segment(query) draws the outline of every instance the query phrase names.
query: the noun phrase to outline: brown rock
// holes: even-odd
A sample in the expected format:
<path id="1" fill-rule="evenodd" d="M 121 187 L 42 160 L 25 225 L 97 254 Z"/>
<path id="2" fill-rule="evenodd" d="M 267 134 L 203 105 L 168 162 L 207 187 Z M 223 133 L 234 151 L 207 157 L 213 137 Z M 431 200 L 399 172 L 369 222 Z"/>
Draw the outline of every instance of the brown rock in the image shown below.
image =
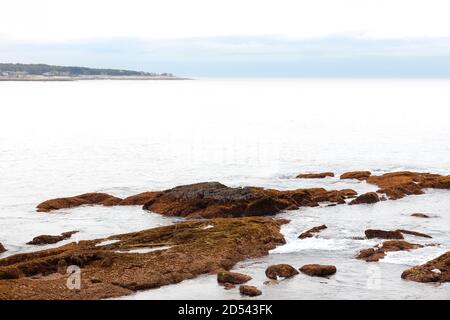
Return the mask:
<path id="1" fill-rule="evenodd" d="M 327 228 L 327 226 L 325 225 L 320 225 L 322 226 L 317 226 L 310 229 L 305 232 L 304 232 L 297 238 L 302 239 L 313 237 L 315 233 L 318 233 Z"/>
<path id="2" fill-rule="evenodd" d="M 419 248 L 424 247 L 419 244 L 415 244 L 404 241 L 390 240 L 392 241 L 386 241 L 381 244 L 369 249 L 364 249 L 360 251 L 356 258 L 364 260 L 367 262 L 376 262 L 385 257 L 386 252 L 395 251 L 399 251 L 410 250 Z"/>
<path id="3" fill-rule="evenodd" d="M 100 299 L 127 295 L 139 290 L 144 290 L 181 282 L 186 279 L 190 279 L 202 274 L 216 273 L 223 269 L 228 270 L 241 260 L 267 255 L 270 250 L 286 242 L 280 232 L 279 223 L 270 218 L 254 217 L 236 218 L 187 221 L 167 226 L 127 234 L 115 235 L 109 238 L 72 243 L 56 248 L 11 256 L 0 260 L 0 299 Z M 59 268 L 64 265 L 79 265 L 82 270 L 82 291 L 67 290 L 66 283 L 67 277 L 58 273 Z M 156 247 L 161 245 L 172 246 L 168 249 L 144 253 L 129 253 L 131 249 Z M 121 241 L 105 246 L 95 246 L 108 239 L 116 239 Z M 38 274 L 43 275 L 42 279 L 31 279 Z M 93 277 L 101 282 L 91 283 Z M 215 227 L 205 229 L 210 223 Z M 16 279 L 11 281 L 11 271 Z M 110 261 L 105 266 L 104 261 Z"/>
<path id="4" fill-rule="evenodd" d="M 355 199 L 350 202 L 350 205 L 361 204 L 372 204 L 380 201 L 378 194 L 374 192 L 369 192 L 359 196 Z"/>
<path id="5" fill-rule="evenodd" d="M 307 264 L 309 265 L 305 265 L 299 269 L 301 272 L 306 274 L 310 276 L 325 277 L 331 276 L 331 275 L 335 274 L 337 270 L 335 266 L 331 265 Z"/>
<path id="6" fill-rule="evenodd" d="M 251 280 L 253 278 L 249 276 L 244 274 L 235 272 L 222 271 L 217 274 L 217 281 L 220 283 L 242 284 Z"/>
<path id="7" fill-rule="evenodd" d="M 157 197 L 161 195 L 161 192 L 144 192 L 139 194 L 128 197 L 122 200 L 119 204 L 120 205 L 143 205 L 148 202 L 153 200 Z"/>
<path id="8" fill-rule="evenodd" d="M 351 179 L 366 180 L 370 175 L 371 177 L 371 172 L 369 171 L 354 171 L 352 172 L 347 172 L 341 175 L 340 178 L 341 179 Z"/>
<path id="9" fill-rule="evenodd" d="M 387 173 L 380 176 L 370 176 L 367 180 L 368 183 L 375 184 L 380 188 L 377 192 L 386 194 L 390 200 L 394 200 L 402 198 L 408 195 L 419 195 L 424 193 L 422 189 L 427 187 L 432 188 L 438 187 L 440 185 L 438 182 L 442 177 L 442 176 L 434 174 L 403 171 L 401 172 L 397 172 Z"/>
<path id="10" fill-rule="evenodd" d="M 277 280 L 279 278 L 277 277 L 288 278 L 293 277 L 299 273 L 295 268 L 287 264 L 276 264 L 278 265 L 273 265 L 268 267 L 265 272 L 266 276 L 271 279 Z"/>
<path id="11" fill-rule="evenodd" d="M 315 179 L 319 178 L 334 177 L 334 173 L 330 172 L 324 172 L 320 173 L 314 173 L 300 174 L 295 178 L 304 178 Z"/>
<path id="12" fill-rule="evenodd" d="M 314 188 L 283 191 L 253 187 L 237 188 L 231 188 L 217 182 L 207 182 L 181 186 L 163 192 L 158 196 L 144 205 L 143 209 L 169 216 L 179 216 L 193 218 L 233 217 L 250 216 L 258 216 L 273 215 L 284 210 L 290 210 L 305 206 L 318 206 L 319 202 L 329 202 L 344 203 L 345 195 L 341 191 L 328 191 L 322 188 Z"/>
<path id="13" fill-rule="evenodd" d="M 404 238 L 401 232 L 397 230 L 393 231 L 389 231 L 373 229 L 367 229 L 365 232 L 366 237 L 369 239 L 377 238 L 384 239 L 404 239 Z"/>
<path id="14" fill-rule="evenodd" d="M 1 242 L 0 244 L 0 254 L 7 251 L 6 249 L 2 244 Z"/>
<path id="15" fill-rule="evenodd" d="M 243 295 L 254 297 L 254 296 L 258 296 L 262 294 L 262 291 L 253 286 L 245 285 L 241 285 L 239 288 L 240 293 Z"/>
<path id="16" fill-rule="evenodd" d="M 397 230 L 395 230 L 401 232 L 403 234 L 407 234 L 416 236 L 421 237 L 428 238 L 432 238 L 432 237 L 426 234 L 414 231 L 407 230 L 401 229 Z"/>
<path id="17" fill-rule="evenodd" d="M 31 241 L 26 244 L 30 245 L 39 245 L 52 244 L 65 240 L 69 238 L 74 234 L 78 232 L 79 231 L 71 231 L 69 232 L 65 232 L 60 235 L 57 236 L 53 235 L 41 235 L 36 237 Z"/>
<path id="18" fill-rule="evenodd" d="M 423 265 L 411 268 L 404 271 L 401 276 L 403 279 L 413 281 L 425 283 L 430 282 L 450 282 L 450 251 L 449 251 L 435 259 L 428 262 Z"/>
<path id="19" fill-rule="evenodd" d="M 72 197 L 51 199 L 41 203 L 37 207 L 37 212 L 48 212 L 52 210 L 75 207 L 83 205 L 98 205 L 111 206 L 116 205 L 120 203 L 121 199 L 104 193 L 88 193 Z"/>
<path id="20" fill-rule="evenodd" d="M 411 214 L 412 217 L 425 218 L 429 218 L 429 216 L 425 214 L 421 213 L 415 213 Z"/>

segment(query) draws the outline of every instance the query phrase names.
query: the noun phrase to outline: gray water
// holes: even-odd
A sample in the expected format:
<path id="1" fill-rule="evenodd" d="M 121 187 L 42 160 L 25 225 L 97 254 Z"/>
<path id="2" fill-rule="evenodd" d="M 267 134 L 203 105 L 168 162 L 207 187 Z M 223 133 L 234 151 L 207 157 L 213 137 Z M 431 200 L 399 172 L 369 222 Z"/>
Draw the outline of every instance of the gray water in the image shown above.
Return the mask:
<path id="1" fill-rule="evenodd" d="M 337 178 L 306 180 L 292 178 L 300 172 L 333 171 L 338 175 L 345 171 L 367 169 L 377 173 L 399 170 L 427 171 L 444 174 L 450 174 L 450 128 L 447 123 L 450 115 L 450 80 L 322 80 L 292 79 L 284 80 L 113 81 L 97 81 L 50 83 L 0 83 L 2 110 L 0 129 L 0 240 L 9 250 L 0 257 L 41 249 L 25 245 L 35 236 L 79 229 L 73 239 L 43 248 L 54 247 L 75 240 L 92 239 L 169 224 L 179 220 L 145 212 L 139 207 L 82 207 L 50 213 L 35 213 L 35 205 L 46 199 L 88 192 L 105 192 L 121 197 L 144 191 L 165 189 L 178 185 L 203 181 L 219 181 L 230 186 L 254 185 L 285 190 L 318 186 L 330 189 L 352 188 L 360 192 L 372 191 L 375 187 L 356 181 L 341 181 Z M 240 263 L 234 268 L 255 277 L 250 283 L 263 290 L 262 299 L 393 299 L 450 299 L 450 285 L 417 284 L 399 279 L 403 270 L 436 257 L 450 249 L 450 191 L 429 190 L 424 195 L 370 205 L 305 208 L 278 215 L 292 221 L 281 229 L 288 243 L 272 251 L 269 256 Z M 360 249 L 376 245 L 377 241 L 351 239 L 363 235 L 366 228 L 409 229 L 433 235 L 433 240 L 407 236 L 408 241 L 425 244 L 436 243 L 441 245 L 407 252 L 391 253 L 379 263 L 368 264 L 353 258 Z M 217 285 L 214 276 L 204 276 L 178 284 L 139 293 L 126 298 L 146 299 L 205 298 L 241 299 L 237 290 L 227 291 Z M 263 285 L 265 268 L 272 263 L 288 263 L 298 268 L 307 263 L 335 264 L 339 271 L 329 279 L 318 279 L 300 275 L 274 286 Z M 324 223 L 329 227 L 316 238 L 299 240 L 297 236 L 308 228 Z M 421 219 L 410 217 L 413 212 L 428 212 L 433 218 Z"/>

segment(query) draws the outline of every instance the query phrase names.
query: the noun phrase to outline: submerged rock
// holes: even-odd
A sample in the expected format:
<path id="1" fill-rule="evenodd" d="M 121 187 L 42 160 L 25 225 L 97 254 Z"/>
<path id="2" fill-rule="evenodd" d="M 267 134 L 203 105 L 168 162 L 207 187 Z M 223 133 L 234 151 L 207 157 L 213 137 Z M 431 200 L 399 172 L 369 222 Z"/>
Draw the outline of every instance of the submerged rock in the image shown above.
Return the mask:
<path id="1" fill-rule="evenodd" d="M 5 247 L 4 247 L 2 243 L 0 243 L 0 254 L 7 251 Z"/>
<path id="2" fill-rule="evenodd" d="M 300 273 L 295 269 L 295 268 L 290 265 L 286 264 L 278 264 L 276 265 L 272 265 L 267 268 L 265 272 L 266 276 L 271 279 L 277 280 L 279 277 L 284 278 L 290 278 Z"/>
<path id="3" fill-rule="evenodd" d="M 327 226 L 325 225 L 320 225 L 322 226 L 317 226 L 310 229 L 306 231 L 299 235 L 298 239 L 303 239 L 313 237 L 315 233 L 318 233 L 327 228 Z"/>
<path id="4" fill-rule="evenodd" d="M 122 199 L 113 196 L 105 193 L 86 193 L 78 196 L 62 198 L 51 199 L 41 203 L 37 207 L 37 212 L 48 212 L 52 210 L 67 208 L 71 208 L 83 205 L 98 205 L 111 206 L 116 205 L 120 203 Z"/>
<path id="5" fill-rule="evenodd" d="M 115 235 L 109 238 L 72 243 L 56 248 L 11 256 L 0 260 L 0 299 L 100 299 L 127 295 L 139 290 L 149 289 L 176 283 L 204 274 L 216 273 L 223 270 L 228 270 L 241 260 L 265 255 L 277 246 L 286 243 L 280 231 L 280 222 L 265 217 L 245 217 L 247 218 L 215 219 L 204 221 L 187 221 L 167 226 L 127 234 Z M 67 290 L 66 284 L 67 278 L 57 272 L 71 265 L 78 265 L 82 270 L 81 291 Z M 123 253 L 138 248 L 158 247 L 162 245 L 170 245 L 170 249 L 141 253 Z M 95 246 L 109 239 L 121 240 L 106 246 Z M 43 275 L 42 279 L 29 280 L 35 275 Z M 98 279 L 98 283 L 91 283 L 92 278 Z M 209 225 L 214 225 L 214 228 L 204 228 Z M 11 274 L 17 279 L 11 281 Z"/>
<path id="6" fill-rule="evenodd" d="M 411 268 L 404 271 L 401 276 L 403 279 L 412 281 L 425 283 L 432 282 L 450 282 L 450 250 L 444 254 L 422 265 Z"/>
<path id="7" fill-rule="evenodd" d="M 336 273 L 337 271 L 336 267 L 332 265 L 307 264 L 309 265 L 305 265 L 299 269 L 301 272 L 310 276 L 325 277 L 331 276 L 332 275 Z"/>
<path id="8" fill-rule="evenodd" d="M 300 174 L 295 177 L 298 178 L 304 178 L 315 179 L 319 178 L 334 177 L 334 173 L 332 172 L 323 172 L 321 173 L 312 173 Z"/>
<path id="9" fill-rule="evenodd" d="M 386 256 L 386 252 L 395 251 L 399 251 L 410 250 L 424 247 L 423 245 L 411 243 L 404 241 L 390 240 L 392 241 L 386 241 L 372 248 L 366 249 L 361 250 L 356 257 L 357 259 L 361 259 L 367 262 L 376 262 L 382 259 Z"/>
<path id="10" fill-rule="evenodd" d="M 239 288 L 240 293 L 243 295 L 254 297 L 254 296 L 258 296 L 262 294 L 262 291 L 258 289 L 254 286 L 245 285 L 241 285 Z"/>
<path id="11" fill-rule="evenodd" d="M 354 171 L 352 172 L 347 172 L 341 175 L 340 178 L 341 179 L 351 179 L 366 180 L 370 175 L 371 177 L 371 172 L 369 171 Z"/>
<path id="12" fill-rule="evenodd" d="M 401 229 L 397 230 L 395 230 L 401 232 L 403 234 L 407 234 L 416 236 L 421 237 L 428 238 L 432 238 L 432 237 L 426 234 L 414 231 L 407 230 Z"/>
<path id="13" fill-rule="evenodd" d="M 31 241 L 26 244 L 30 245 L 36 245 L 53 244 L 70 238 L 73 234 L 78 233 L 78 231 L 69 231 L 71 232 L 66 232 L 56 236 L 57 235 L 41 235 L 36 237 Z"/>
<path id="14" fill-rule="evenodd" d="M 377 193 L 373 192 L 369 192 L 359 196 L 355 199 L 350 202 L 350 205 L 361 204 L 372 204 L 380 201 L 380 199 Z"/>
<path id="15" fill-rule="evenodd" d="M 391 231 L 372 229 L 367 229 L 365 232 L 366 237 L 369 239 L 377 238 L 384 239 L 404 239 L 403 235 L 399 230 Z"/>
<path id="16" fill-rule="evenodd" d="M 223 284 L 227 283 L 232 284 L 242 284 L 251 280 L 252 278 L 253 277 L 240 273 L 234 272 L 222 271 L 217 274 L 217 280 L 218 282 Z"/>
<path id="17" fill-rule="evenodd" d="M 415 213 L 411 214 L 412 217 L 425 218 L 430 218 L 429 215 L 428 215 L 421 213 Z"/>

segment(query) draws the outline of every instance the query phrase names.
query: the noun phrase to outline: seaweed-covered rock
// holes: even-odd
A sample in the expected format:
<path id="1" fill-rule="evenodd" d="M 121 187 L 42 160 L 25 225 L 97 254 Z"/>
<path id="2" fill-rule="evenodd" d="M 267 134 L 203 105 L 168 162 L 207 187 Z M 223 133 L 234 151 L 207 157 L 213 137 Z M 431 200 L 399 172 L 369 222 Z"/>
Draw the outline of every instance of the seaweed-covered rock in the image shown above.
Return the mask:
<path id="1" fill-rule="evenodd" d="M 403 279 L 412 281 L 425 283 L 430 282 L 450 282 L 450 250 L 444 254 L 422 265 L 411 268 L 404 271 L 401 276 Z"/>
<path id="2" fill-rule="evenodd" d="M 277 280 L 279 277 L 284 278 L 290 278 L 300 273 L 295 269 L 295 268 L 290 265 L 286 264 L 278 264 L 276 265 L 272 265 L 267 268 L 265 272 L 266 276 L 271 279 Z"/>
<path id="3" fill-rule="evenodd" d="M 234 284 L 242 284 L 251 280 L 252 278 L 253 277 L 244 274 L 235 272 L 222 271 L 217 274 L 217 280 L 218 282 L 223 284 L 227 283 Z"/>
<path id="4" fill-rule="evenodd" d="M 301 272 L 310 276 L 325 277 L 331 276 L 332 275 L 336 273 L 337 271 L 336 267 L 332 265 L 331 265 L 310 264 L 306 265 L 305 265 L 299 269 Z"/>
<path id="5" fill-rule="evenodd" d="M 0 260 L 0 299 L 100 299 L 127 295 L 139 290 L 149 289 L 176 283 L 204 274 L 217 273 L 223 270 L 228 270 L 241 260 L 263 256 L 277 246 L 286 243 L 280 231 L 280 221 L 262 217 L 246 217 L 234 218 L 187 221 L 167 226 L 127 234 L 115 235 L 109 238 L 71 243 L 57 248 L 10 256 Z M 64 268 L 74 264 L 81 268 L 82 274 L 81 282 L 82 290 L 67 290 L 66 283 L 67 279 Z M 137 248 L 158 248 L 163 246 L 167 249 L 142 253 L 132 251 Z M 120 241 L 104 246 L 97 246 L 98 244 L 111 239 Z M 93 278 L 97 279 L 96 283 L 90 282 Z M 204 228 L 212 224 L 214 228 Z M 59 274 L 62 269 L 65 274 Z"/>
<path id="6" fill-rule="evenodd" d="M 79 206 L 84 205 L 98 205 L 111 206 L 116 205 L 120 203 L 122 199 L 113 196 L 105 193 L 86 193 L 74 197 L 58 198 L 45 201 L 41 203 L 37 206 L 37 212 L 48 212 L 54 210 L 66 208 L 70 208 Z"/>

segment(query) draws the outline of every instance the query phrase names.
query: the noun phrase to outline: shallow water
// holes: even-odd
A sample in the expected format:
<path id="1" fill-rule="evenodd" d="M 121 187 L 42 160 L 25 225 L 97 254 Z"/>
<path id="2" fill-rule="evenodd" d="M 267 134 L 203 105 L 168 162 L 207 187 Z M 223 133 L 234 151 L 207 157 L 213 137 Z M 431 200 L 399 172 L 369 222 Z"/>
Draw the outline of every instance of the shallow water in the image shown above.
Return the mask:
<path id="1" fill-rule="evenodd" d="M 10 250 L 1 256 L 56 246 L 75 240 L 92 239 L 169 224 L 177 220 L 145 212 L 139 207 L 83 207 L 51 213 L 36 213 L 34 207 L 43 200 L 87 192 L 106 192 L 121 197 L 149 190 L 159 190 L 182 184 L 204 181 L 219 181 L 230 186 L 253 185 L 281 189 L 288 189 L 319 186 L 331 189 L 353 188 L 359 192 L 372 191 L 375 187 L 356 181 L 341 181 L 337 178 L 302 180 L 292 178 L 300 172 L 332 171 L 337 174 L 354 169 L 367 169 L 377 173 L 398 170 L 428 171 L 445 174 L 450 173 L 450 129 L 448 125 L 450 98 L 450 80 L 306 80 L 208 80 L 186 81 L 99 81 L 48 83 L 0 83 L 2 114 L 0 129 L 0 241 Z M 278 215 L 292 221 L 282 229 L 288 244 L 274 250 L 269 256 L 240 263 L 234 268 L 254 276 L 252 283 L 263 289 L 262 299 L 333 299 L 450 298 L 450 287 L 413 283 L 400 280 L 400 273 L 409 266 L 422 263 L 450 249 L 450 192 L 430 190 L 426 194 L 371 205 L 306 208 Z M 358 250 L 375 245 L 378 241 L 352 240 L 369 228 L 410 229 L 433 235 L 433 240 L 406 236 L 407 241 L 419 243 L 437 243 L 441 245 L 404 253 L 391 253 L 379 263 L 370 264 L 353 259 Z M 213 276 L 205 276 L 170 286 L 140 293 L 130 298 L 241 298 L 236 290 L 227 291 L 217 285 Z M 312 278 L 302 275 L 270 287 L 263 285 L 267 264 L 287 262 L 298 268 L 307 263 L 324 263 L 337 265 L 338 273 L 329 279 Z M 25 245 L 36 235 L 57 233 L 80 230 L 73 238 L 55 245 L 36 247 Z M 298 240 L 297 236 L 308 228 L 324 223 L 329 227 L 318 238 Z M 415 211 L 432 214 L 431 219 L 419 219 L 408 216 Z"/>

